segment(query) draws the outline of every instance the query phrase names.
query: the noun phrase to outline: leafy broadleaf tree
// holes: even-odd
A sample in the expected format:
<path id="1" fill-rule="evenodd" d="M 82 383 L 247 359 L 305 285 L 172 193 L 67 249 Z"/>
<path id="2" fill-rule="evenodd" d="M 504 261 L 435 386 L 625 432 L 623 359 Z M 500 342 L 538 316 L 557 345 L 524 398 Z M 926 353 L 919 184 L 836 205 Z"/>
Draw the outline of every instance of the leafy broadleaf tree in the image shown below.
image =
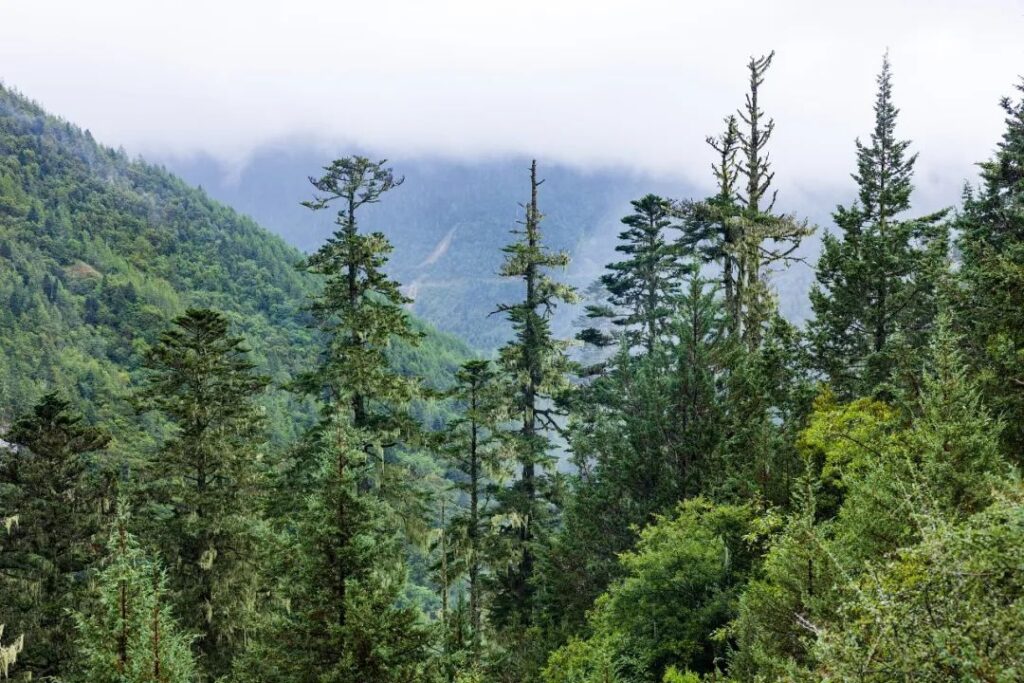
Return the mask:
<path id="1" fill-rule="evenodd" d="M 190 648 L 192 639 L 181 632 L 172 614 L 166 576 L 161 566 L 145 553 L 128 529 L 129 517 L 126 505 L 122 500 L 107 543 L 107 557 L 93 581 L 94 586 L 87 606 L 79 608 L 74 615 L 78 630 L 78 653 L 75 669 L 82 680 L 92 683 L 192 683 L 198 679 L 194 659 Z"/>
<path id="2" fill-rule="evenodd" d="M 959 524 L 938 517 L 925 525 L 921 542 L 870 564 L 841 609 L 841 621 L 821 633 L 814 652 L 819 663 L 815 673 L 836 680 L 855 680 L 870 683 L 908 679 L 928 683 L 956 680 L 1015 680 L 1024 664 L 1020 644 L 1024 636 L 1024 582 L 1021 571 L 1021 546 L 1024 541 L 1024 508 L 1019 494 L 1004 498 Z"/>
<path id="3" fill-rule="evenodd" d="M 868 146 L 857 140 L 857 171 L 853 176 L 859 187 L 858 200 L 851 207 L 839 207 L 833 215 L 842 236 L 825 234 L 811 301 L 815 315 L 809 328 L 817 368 L 825 374 L 837 395 L 846 398 L 873 392 L 890 380 L 896 363 L 893 338 L 897 333 L 916 350 L 924 346 L 936 314 L 937 278 L 944 264 L 947 250 L 945 230 L 940 223 L 945 211 L 914 219 L 900 218 L 910 208 L 913 170 L 918 155 L 908 153 L 909 141 L 897 140 L 895 130 L 898 111 L 892 100 L 892 74 L 887 56 L 877 79 L 878 90 L 874 106 L 875 124 Z"/>
<path id="4" fill-rule="evenodd" d="M 171 424 L 171 433 L 147 468 L 147 488 L 158 505 L 153 520 L 157 541 L 170 567 L 170 580 L 185 627 L 198 633 L 199 665 L 210 680 L 226 674 L 253 618 L 252 599 L 259 586 L 258 543 L 258 517 L 263 487 L 260 461 L 263 436 L 262 412 L 256 401 L 268 382 L 256 372 L 242 338 L 231 335 L 227 318 L 209 309 L 191 309 L 176 318 L 146 355 L 147 378 L 136 397 L 139 409 L 156 411 Z"/>
<path id="5" fill-rule="evenodd" d="M 715 505 L 700 497 L 679 504 L 671 513 L 661 516 L 642 530 L 636 548 L 621 555 L 622 574 L 597 601 L 588 616 L 589 636 L 586 640 L 574 639 L 552 656 L 543 676 L 547 683 L 618 681 L 661 681 L 671 667 L 711 674 L 717 671 L 727 646 L 715 633 L 729 623 L 737 610 L 737 599 L 753 569 L 759 544 L 751 542 L 753 511 L 750 506 Z"/>
<path id="6" fill-rule="evenodd" d="M 20 521 L 0 551 L 0 576 L 4 598 L 0 618 L 11 628 L 24 635 L 25 647 L 18 662 L 20 670 L 42 680 L 65 673 L 74 661 L 74 624 L 69 612 L 81 594 L 80 576 L 96 563 L 95 538 L 101 530 L 106 497 L 103 450 L 111 440 L 104 431 L 83 424 L 83 419 L 67 401 L 52 393 L 43 397 L 33 410 L 16 421 L 5 438 L 17 446 L 0 450 L 0 517 L 12 517 L 16 512 Z"/>

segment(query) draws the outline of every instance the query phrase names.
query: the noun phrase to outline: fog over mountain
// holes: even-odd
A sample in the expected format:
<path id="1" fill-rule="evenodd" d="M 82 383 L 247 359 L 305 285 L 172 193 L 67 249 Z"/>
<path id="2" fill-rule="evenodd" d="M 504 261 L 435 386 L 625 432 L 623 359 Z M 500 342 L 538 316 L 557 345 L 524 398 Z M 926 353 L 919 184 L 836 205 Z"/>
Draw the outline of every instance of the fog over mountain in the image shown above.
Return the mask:
<path id="1" fill-rule="evenodd" d="M 817 186 L 846 183 L 854 138 L 869 133 L 874 77 L 887 49 L 894 64 L 902 131 L 924 151 L 918 182 L 956 192 L 974 162 L 988 153 L 1002 122 L 996 104 L 1020 71 L 1024 14 L 1019 0 L 826 3 L 798 0 L 767 3 L 645 0 L 630 3 L 524 0 L 503 13 L 471 0 L 295 3 L 185 0 L 165 5 L 117 0 L 101 3 L 55 1 L 5 3 L 0 29 L 0 78 L 91 131 L 102 141 L 142 154 L 209 154 L 237 168 L 268 142 L 300 135 L 362 146 L 396 158 L 427 154 L 469 159 L 492 155 L 536 155 L 586 167 L 610 165 L 683 176 L 692 184 L 707 184 L 704 136 L 719 131 L 722 117 L 740 105 L 746 85 L 745 59 L 774 49 L 778 54 L 763 91 L 765 110 L 778 121 L 773 153 L 780 180 Z"/>
<path id="2" fill-rule="evenodd" d="M 185 2 L 143 9 L 136 3 L 11 3 L 0 23 L 0 79 L 90 130 L 100 141 L 158 161 L 307 250 L 317 245 L 330 227 L 297 206 L 308 194 L 304 179 L 329 160 L 361 149 L 389 159 L 409 181 L 368 217 L 396 241 L 393 269 L 416 296 L 418 312 L 489 347 L 504 334 L 493 318 L 486 333 L 478 322 L 501 297 L 494 273 L 525 188 L 525 159 L 538 156 L 548 182 L 543 193 L 549 235 L 574 256 L 571 278 L 578 286 L 590 282 L 607 259 L 629 200 L 651 191 L 677 198 L 706 197 L 712 185 L 705 136 L 720 131 L 722 119 L 742 104 L 748 55 L 777 51 L 763 90 L 763 107 L 778 124 L 770 146 L 781 208 L 826 227 L 835 204 L 853 199 L 854 138 L 870 134 L 874 78 L 887 51 L 895 68 L 895 101 L 901 109 L 899 132 L 919 151 L 914 209 L 927 212 L 956 202 L 976 160 L 987 157 L 1002 123 L 998 105 L 1023 62 L 1024 13 L 1018 0 L 830 4 L 796 0 L 775 3 L 721 2 L 699 4 L 644 0 L 633 4 L 521 1 L 511 12 L 491 13 L 483 4 L 463 1 L 354 3 Z M 810 270 L 799 265 L 778 280 L 783 309 L 790 318 L 802 318 Z M 817 240 L 810 240 L 802 254 L 813 261 Z M 451 287 L 444 298 L 432 293 L 440 286 Z"/>
<path id="3" fill-rule="evenodd" d="M 365 227 L 385 232 L 396 247 L 389 267 L 415 300 L 415 313 L 485 349 L 498 347 L 507 336 L 507 327 L 500 316 L 489 316 L 498 302 L 513 300 L 518 285 L 497 276 L 505 245 L 523 214 L 520 204 L 526 199 L 528 158 L 508 157 L 468 161 L 439 157 L 389 160 L 406 182 L 379 204 L 367 208 Z M 629 201 L 651 192 L 678 199 L 703 197 L 703 191 L 676 177 L 644 174 L 621 167 L 582 168 L 541 160 L 540 170 L 545 182 L 540 191 L 544 230 L 553 247 L 568 251 L 572 257 L 567 279 L 581 289 L 593 282 L 616 256 L 614 248 L 621 217 L 631 212 Z M 332 212 L 313 213 L 299 204 L 312 195 L 308 179 L 333 157 L 352 151 L 309 143 L 288 142 L 261 148 L 242 168 L 232 168 L 210 156 L 172 157 L 162 160 L 171 170 L 263 224 L 303 250 L 313 250 L 332 232 Z M 798 321 L 806 315 L 811 269 L 806 263 L 797 263 L 775 279 L 784 314 Z M 580 309 L 562 310 L 555 321 L 560 332 L 567 335 Z M 817 240 L 811 238 L 800 253 L 812 262 L 816 253 Z M 824 208 L 815 219 L 827 219 L 827 205 L 815 200 L 816 207 Z"/>

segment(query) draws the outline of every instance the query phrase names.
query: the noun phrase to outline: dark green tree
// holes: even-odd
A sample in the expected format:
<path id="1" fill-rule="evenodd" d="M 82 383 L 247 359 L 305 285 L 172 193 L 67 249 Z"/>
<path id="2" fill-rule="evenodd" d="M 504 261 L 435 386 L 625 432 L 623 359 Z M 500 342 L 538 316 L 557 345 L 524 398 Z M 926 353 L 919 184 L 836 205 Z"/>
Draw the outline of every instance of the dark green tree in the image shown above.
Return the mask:
<path id="1" fill-rule="evenodd" d="M 553 516 L 553 479 L 544 474 L 554 467 L 549 432 L 560 430 L 557 401 L 568 388 L 567 373 L 570 365 L 565 352 L 568 343 L 555 338 L 551 330 L 551 317 L 558 304 L 577 300 L 573 287 L 556 281 L 548 272 L 553 268 L 565 268 L 570 260 L 567 254 L 549 250 L 543 243 L 540 225 L 542 218 L 538 202 L 537 164 L 533 161 L 530 168 L 530 197 L 520 229 L 514 230 L 517 239 L 503 249 L 506 255 L 500 274 L 521 281 L 524 297 L 516 303 L 500 305 L 498 309 L 512 324 L 515 337 L 500 350 L 500 363 L 512 382 L 509 414 L 518 426 L 509 436 L 520 465 L 520 476 L 502 495 L 500 502 L 508 543 L 508 568 L 496 577 L 497 589 L 492 602 L 492 617 L 499 626 L 520 634 L 532 624 L 534 615 L 533 582 L 537 553 L 546 540 Z"/>
<path id="2" fill-rule="evenodd" d="M 677 298 L 675 314 L 664 323 L 669 341 L 659 344 L 651 354 L 635 355 L 623 349 L 608 362 L 606 372 L 581 386 L 574 395 L 568 434 L 576 472 L 563 515 L 563 524 L 544 560 L 543 602 L 545 617 L 562 635 L 576 634 L 583 625 L 585 614 L 620 571 L 619 555 L 634 546 L 639 529 L 673 508 L 681 500 L 700 493 L 715 477 L 713 455 L 723 434 L 723 383 L 731 356 L 726 320 L 716 290 L 694 275 Z"/>
<path id="3" fill-rule="evenodd" d="M 825 234 L 811 301 L 815 316 L 808 327 L 818 371 L 823 372 L 838 395 L 844 398 L 869 394 L 890 380 L 897 362 L 892 336 L 899 334 L 901 345 L 920 350 L 926 342 L 936 313 L 937 281 L 945 264 L 947 236 L 941 221 L 945 211 L 914 219 L 899 217 L 911 208 L 912 178 L 917 155 L 907 154 L 910 142 L 896 139 L 897 109 L 892 100 L 892 73 L 887 56 L 877 79 L 878 91 L 874 105 L 875 125 L 869 146 L 857 141 L 857 171 L 853 176 L 859 187 L 858 199 L 851 207 L 839 207 L 833 215 L 842 236 Z"/>
<path id="4" fill-rule="evenodd" d="M 367 430 L 367 448 L 384 447 L 394 441 L 399 431 L 407 435 L 416 428 L 408 413 L 408 403 L 417 393 L 419 383 L 392 370 L 386 356 L 389 346 L 400 339 L 415 343 L 422 336 L 412 326 L 404 307 L 412 301 L 401 293 L 399 283 L 387 276 L 383 269 L 393 248 L 382 232 L 360 233 L 356 215 L 361 208 L 379 202 L 382 196 L 402 184 L 404 178 L 396 177 L 385 161 L 375 162 L 356 156 L 336 160 L 324 169 L 324 176 L 309 179 L 318 194 L 304 205 L 317 212 L 339 203 L 335 233 L 306 261 L 306 270 L 323 278 L 323 290 L 310 307 L 321 329 L 326 333 L 328 346 L 317 368 L 302 379 L 302 387 L 324 401 L 325 410 L 332 413 L 348 409 L 354 428 Z"/>
<path id="5" fill-rule="evenodd" d="M 488 529 L 486 523 L 491 514 L 490 503 L 494 487 L 505 478 L 507 464 L 500 432 L 506 407 L 501 378 L 490 361 L 472 360 L 463 364 L 456 376 L 457 384 L 449 393 L 449 398 L 455 401 L 460 412 L 440 435 L 442 442 L 441 451 L 450 467 L 449 474 L 461 499 L 460 509 L 451 519 L 447 529 L 449 541 L 446 545 L 452 556 L 452 570 L 446 572 L 449 582 L 465 574 L 468 593 L 467 616 L 472 664 L 481 665 L 481 646 L 483 634 L 483 573 L 488 567 Z"/>
<path id="6" fill-rule="evenodd" d="M 69 613 L 85 587 L 80 577 L 98 560 L 94 538 L 100 532 L 106 501 L 105 464 L 102 452 L 111 439 L 104 431 L 86 425 L 68 402 L 51 393 L 44 396 L 31 412 L 18 419 L 4 438 L 17 446 L 0 450 L 0 517 L 7 518 L 17 514 L 19 522 L 0 551 L 0 577 L 4 598 L 0 607 L 0 621 L 24 636 L 26 646 L 19 660 L 20 669 L 43 681 L 67 672 L 74 661 L 74 623 Z"/>
<path id="7" fill-rule="evenodd" d="M 159 413 L 171 426 L 171 433 L 146 468 L 146 486 L 157 505 L 153 521 L 155 537 L 171 569 L 170 578 L 184 626 L 201 635 L 197 642 L 200 666 L 209 680 L 226 674 L 253 618 L 252 599 L 259 580 L 257 525 L 263 491 L 261 457 L 263 434 L 262 410 L 256 401 L 267 385 L 267 378 L 257 375 L 243 340 L 231 334 L 228 321 L 220 312 L 192 308 L 177 318 L 145 356 L 146 381 L 135 397 L 140 409 Z"/>
<path id="8" fill-rule="evenodd" d="M 986 395 L 993 409 L 1005 416 L 1004 447 L 1020 462 L 1024 447 L 1024 297 L 1024 101 L 1023 97 L 1016 101 L 1006 98 L 1001 103 L 1006 115 L 1006 129 L 992 159 L 981 164 L 981 187 L 966 192 L 963 210 L 956 223 L 962 260 L 958 281 L 957 316 L 967 345 L 968 360 L 978 372 Z M 1018 88 L 1024 96 L 1023 81 Z"/>
<path id="9" fill-rule="evenodd" d="M 588 307 L 588 315 L 593 318 L 607 318 L 620 328 L 629 347 L 639 347 L 650 353 L 665 334 L 665 328 L 682 285 L 682 277 L 691 269 L 680 260 L 677 249 L 666 240 L 665 229 L 672 225 L 673 207 L 671 201 L 649 193 L 640 199 L 631 202 L 635 212 L 621 220 L 628 228 L 620 233 L 616 250 L 625 255 L 627 259 L 606 265 L 607 273 L 599 279 L 609 294 L 607 304 Z M 580 333 L 579 338 L 586 342 L 604 346 L 616 343 L 614 337 L 596 328 L 589 328 Z"/>
<path id="10" fill-rule="evenodd" d="M 419 440 L 419 429 L 410 412 L 410 402 L 421 394 L 419 382 L 392 369 L 387 353 L 397 339 L 415 343 L 419 337 L 403 307 L 409 300 L 400 293 L 399 285 L 382 271 L 392 247 L 382 233 L 361 234 L 356 213 L 402 183 L 384 163 L 352 156 L 331 162 L 322 177 L 310 179 L 318 194 L 305 205 L 316 211 L 338 204 L 336 232 L 306 263 L 307 270 L 323 279 L 323 290 L 312 302 L 312 313 L 327 342 L 317 367 L 302 377 L 298 387 L 320 401 L 320 418 L 306 436 L 294 467 L 285 472 L 284 493 L 303 501 L 286 524 L 279 592 L 290 608 L 277 616 L 266 638 L 250 654 L 245 680 L 290 680 L 308 683 L 418 680 L 428 662 L 429 633 L 417 609 L 401 602 L 406 582 L 402 529 L 426 513 L 402 451 Z"/>
<path id="11" fill-rule="evenodd" d="M 182 633 L 172 615 L 166 576 L 162 568 L 145 553 L 128 529 L 129 517 L 126 504 L 122 500 L 107 543 L 107 557 L 93 581 L 93 587 L 86 605 L 78 607 L 74 614 L 78 630 L 78 654 L 75 670 L 82 680 L 92 683 L 192 683 L 197 679 L 190 638 Z"/>

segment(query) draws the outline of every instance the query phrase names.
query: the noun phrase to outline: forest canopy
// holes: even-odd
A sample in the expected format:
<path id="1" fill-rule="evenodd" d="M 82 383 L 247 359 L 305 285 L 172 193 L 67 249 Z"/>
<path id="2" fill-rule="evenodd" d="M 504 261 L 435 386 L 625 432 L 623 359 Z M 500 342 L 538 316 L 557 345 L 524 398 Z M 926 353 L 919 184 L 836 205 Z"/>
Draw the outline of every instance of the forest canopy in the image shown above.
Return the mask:
<path id="1" fill-rule="evenodd" d="M 497 274 L 515 295 L 489 304 L 509 336 L 490 357 L 412 317 L 410 292 L 387 268 L 395 247 L 366 211 L 402 191 L 401 163 L 356 154 L 327 161 L 310 179 L 304 207 L 333 219 L 332 235 L 305 255 L 169 173 L 108 148 L 9 89 L 0 89 L 0 549 L 0 678 L 73 683 L 698 683 L 702 681 L 1017 681 L 1024 677 L 1024 495 L 1019 474 L 1024 446 L 1024 81 L 1001 103 L 1006 127 L 977 179 L 944 210 L 921 215 L 914 203 L 915 148 L 901 133 L 894 69 L 886 56 L 877 75 L 873 127 L 852 144 L 849 201 L 837 207 L 823 235 L 807 323 L 797 325 L 780 314 L 772 275 L 794 264 L 816 227 L 799 214 L 779 212 L 771 153 L 775 124 L 759 95 L 770 86 L 774 52 L 748 60 L 747 95 L 707 140 L 715 190 L 708 197 L 639 196 L 624 208 L 613 261 L 585 292 L 565 282 L 570 255 L 551 246 L 542 163 L 523 170 L 521 203 Z M 552 320 L 563 310 L 583 310 L 573 339 L 561 338 Z"/>

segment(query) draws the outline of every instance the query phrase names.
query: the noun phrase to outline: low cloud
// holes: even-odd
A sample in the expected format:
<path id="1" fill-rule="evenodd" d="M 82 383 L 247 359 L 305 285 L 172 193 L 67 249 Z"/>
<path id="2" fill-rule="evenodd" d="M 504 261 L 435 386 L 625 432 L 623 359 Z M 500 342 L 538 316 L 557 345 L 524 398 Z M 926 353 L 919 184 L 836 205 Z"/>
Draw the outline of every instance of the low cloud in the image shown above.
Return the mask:
<path id="1" fill-rule="evenodd" d="M 703 141 L 743 99 L 746 57 L 776 49 L 777 57 L 764 89 L 764 106 L 779 124 L 772 153 L 780 185 L 794 199 L 849 186 L 854 137 L 870 134 L 875 73 L 887 48 L 894 64 L 901 136 L 912 138 L 921 156 L 917 181 L 922 203 L 935 205 L 955 199 L 964 180 L 974 176 L 973 163 L 989 155 L 1003 124 L 997 104 L 1024 70 L 1024 6 L 1019 2 L 930 1 L 831 3 L 810 0 L 779 2 L 595 2 L 591 0 L 296 2 L 239 1 L 154 3 L 135 0 L 0 2 L 0 77 L 53 111 L 89 129 L 102 141 L 148 155 L 209 153 L 238 165 L 259 145 L 296 135 L 385 151 L 395 158 L 438 154 L 458 158 L 529 153 L 580 166 L 621 165 L 706 186 L 710 159 Z"/>

